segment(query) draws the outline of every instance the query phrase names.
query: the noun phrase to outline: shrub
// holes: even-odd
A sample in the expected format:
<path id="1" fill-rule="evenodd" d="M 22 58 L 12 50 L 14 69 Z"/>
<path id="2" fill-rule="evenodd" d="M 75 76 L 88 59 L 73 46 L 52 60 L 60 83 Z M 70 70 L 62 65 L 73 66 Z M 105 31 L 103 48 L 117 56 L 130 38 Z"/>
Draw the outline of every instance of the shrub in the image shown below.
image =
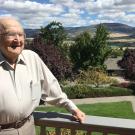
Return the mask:
<path id="1" fill-rule="evenodd" d="M 116 47 L 118 48 L 112 48 L 110 53 L 109 56 L 109 57 L 116 58 L 120 56 L 123 56 L 124 51 L 123 50 L 120 46 L 120 48 Z"/>
<path id="2" fill-rule="evenodd" d="M 133 96 L 135 93 L 135 82 L 124 82 L 122 83 L 121 83 L 113 85 L 112 86 L 123 88 L 125 88 L 129 89 L 133 91 Z"/>
<path id="3" fill-rule="evenodd" d="M 84 98 L 88 97 L 89 90 L 86 86 L 80 85 L 76 85 L 74 86 L 64 87 L 63 90 L 68 96 L 70 98 Z"/>
<path id="4" fill-rule="evenodd" d="M 119 83 L 112 86 L 114 86 L 124 88 L 129 88 L 130 84 L 131 83 L 125 82 L 121 82 L 123 83 Z"/>
<path id="5" fill-rule="evenodd" d="M 135 95 L 135 82 L 130 82 L 128 86 L 129 87 L 127 88 L 132 90 L 134 95 Z"/>
<path id="6" fill-rule="evenodd" d="M 135 82 L 131 82 L 130 84 L 129 82 L 128 88 L 134 90 L 135 92 Z"/>
<path id="7" fill-rule="evenodd" d="M 135 80 L 135 49 L 127 49 L 126 51 L 125 49 L 124 55 L 121 61 L 118 62 L 119 66 L 123 68 L 124 70 L 125 68 L 125 76 L 126 78 L 131 80 Z"/>
<path id="8" fill-rule="evenodd" d="M 93 88 L 87 85 L 75 85 L 73 86 L 68 86 L 64 87 L 62 86 L 63 91 L 67 94 L 70 99 L 79 98 L 83 98 L 98 97 L 103 97 L 118 96 L 122 96 L 133 95 L 133 91 L 129 89 L 123 88 L 114 87 L 98 88 Z"/>
<path id="9" fill-rule="evenodd" d="M 61 80 L 72 76 L 72 65 L 68 59 L 62 55 L 61 51 L 56 46 L 49 44 L 51 45 L 46 45 L 45 42 L 44 44 L 40 38 L 35 38 L 32 44 L 26 47 L 28 48 L 25 49 L 29 49 L 35 51 L 41 58 L 48 67 L 52 72 L 58 80 Z"/>
<path id="10" fill-rule="evenodd" d="M 102 70 L 96 68 L 92 68 L 90 69 L 89 69 L 85 71 L 81 71 L 76 80 L 78 84 L 93 84 L 98 87 L 98 86 L 108 84 L 112 84 L 114 81 L 115 80 L 107 76 L 105 72 Z"/>

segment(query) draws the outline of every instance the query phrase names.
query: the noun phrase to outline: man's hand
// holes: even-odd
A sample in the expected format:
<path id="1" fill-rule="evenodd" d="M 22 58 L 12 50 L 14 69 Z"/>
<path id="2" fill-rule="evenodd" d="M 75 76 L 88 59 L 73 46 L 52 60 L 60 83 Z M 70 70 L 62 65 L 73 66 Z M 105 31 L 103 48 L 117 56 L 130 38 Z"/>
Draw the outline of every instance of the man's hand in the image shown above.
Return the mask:
<path id="1" fill-rule="evenodd" d="M 73 114 L 72 112 L 73 117 L 81 123 L 83 123 L 85 119 L 85 113 L 78 109 L 74 110 Z"/>

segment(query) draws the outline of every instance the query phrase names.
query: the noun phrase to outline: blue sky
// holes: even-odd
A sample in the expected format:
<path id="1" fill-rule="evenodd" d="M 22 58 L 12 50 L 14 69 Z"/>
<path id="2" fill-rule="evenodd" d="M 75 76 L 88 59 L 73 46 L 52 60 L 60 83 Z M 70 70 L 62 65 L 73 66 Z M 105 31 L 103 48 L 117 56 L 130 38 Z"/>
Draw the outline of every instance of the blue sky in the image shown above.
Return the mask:
<path id="1" fill-rule="evenodd" d="M 126 24 L 135 27 L 135 0 L 0 0 L 0 16 L 12 16 L 18 19 L 22 23 L 25 28 L 40 28 L 41 26 L 45 26 L 52 21 L 57 21 L 62 23 L 64 27 L 71 27 L 86 26 L 107 22 L 105 23 L 110 23 L 114 22 Z"/>

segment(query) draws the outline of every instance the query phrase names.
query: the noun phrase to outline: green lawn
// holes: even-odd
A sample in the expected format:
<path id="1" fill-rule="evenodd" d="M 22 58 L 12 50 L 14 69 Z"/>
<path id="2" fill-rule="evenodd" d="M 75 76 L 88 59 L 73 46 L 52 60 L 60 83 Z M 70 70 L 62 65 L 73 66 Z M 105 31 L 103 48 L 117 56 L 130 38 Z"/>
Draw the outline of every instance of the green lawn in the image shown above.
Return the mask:
<path id="1" fill-rule="evenodd" d="M 125 102 L 120 102 L 104 103 L 88 104 L 78 105 L 78 107 L 88 115 L 100 116 L 111 117 L 120 118 L 135 119 L 135 113 L 133 111 L 131 102 L 123 101 Z M 67 113 L 67 111 L 65 109 L 56 107 L 39 107 L 35 110 L 39 111 L 43 111 L 50 112 L 52 111 Z M 102 133 L 94 133 L 91 135 L 102 135 Z M 39 128 L 36 128 L 37 134 L 38 135 L 39 133 Z M 81 135 L 83 134 L 79 134 L 77 135 Z M 111 135 L 113 134 L 108 134 Z"/>
<path id="2" fill-rule="evenodd" d="M 88 104 L 78 105 L 78 107 L 88 115 L 100 116 L 111 117 L 122 118 L 135 119 L 135 113 L 133 111 L 131 102 L 125 101 L 121 102 L 104 103 Z M 53 111 L 67 113 L 67 111 L 63 108 L 54 107 L 50 106 L 52 107 L 39 107 L 35 110 L 42 111 L 50 112 Z"/>

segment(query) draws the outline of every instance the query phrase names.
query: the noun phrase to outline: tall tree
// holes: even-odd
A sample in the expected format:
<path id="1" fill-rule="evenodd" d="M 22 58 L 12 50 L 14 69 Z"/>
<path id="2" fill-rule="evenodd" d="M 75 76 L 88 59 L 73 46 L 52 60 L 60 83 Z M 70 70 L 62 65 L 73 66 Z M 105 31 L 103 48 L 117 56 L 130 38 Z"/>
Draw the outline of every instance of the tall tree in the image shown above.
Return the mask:
<path id="1" fill-rule="evenodd" d="M 87 68 L 88 65 L 89 67 L 89 62 L 91 55 L 90 57 L 91 51 L 90 47 L 91 39 L 91 35 L 87 32 L 83 32 L 83 33 L 79 35 L 75 38 L 75 42 L 70 48 L 70 57 L 73 63 L 74 63 L 75 69 L 86 68 Z"/>
<path id="2" fill-rule="evenodd" d="M 104 25 L 100 24 L 101 25 L 98 25 L 95 36 L 94 37 L 91 42 L 93 49 L 92 51 L 93 55 L 91 63 L 92 66 L 103 66 L 104 64 L 105 59 L 108 57 L 111 51 L 111 47 L 110 49 L 108 42 L 109 37 L 109 33 Z"/>
<path id="3" fill-rule="evenodd" d="M 43 39 L 46 44 L 52 44 L 56 46 L 57 46 L 61 45 L 66 38 L 66 34 L 64 30 L 64 28 L 60 22 L 58 22 L 54 21 L 50 23 L 45 27 L 41 27 L 40 31 L 40 35 L 42 39 Z"/>
<path id="4" fill-rule="evenodd" d="M 95 31 L 95 35 L 92 39 L 91 36 L 88 32 L 85 32 L 81 34 L 75 38 L 75 44 L 71 46 L 70 50 L 71 54 L 71 60 L 72 60 L 74 64 L 76 69 L 81 69 L 79 68 L 87 69 L 89 66 L 94 67 L 104 66 L 104 62 L 105 60 L 108 56 L 111 51 L 111 49 L 108 45 L 108 43 L 107 41 L 109 37 L 109 34 L 106 28 L 101 24 L 97 27 L 96 33 Z"/>

